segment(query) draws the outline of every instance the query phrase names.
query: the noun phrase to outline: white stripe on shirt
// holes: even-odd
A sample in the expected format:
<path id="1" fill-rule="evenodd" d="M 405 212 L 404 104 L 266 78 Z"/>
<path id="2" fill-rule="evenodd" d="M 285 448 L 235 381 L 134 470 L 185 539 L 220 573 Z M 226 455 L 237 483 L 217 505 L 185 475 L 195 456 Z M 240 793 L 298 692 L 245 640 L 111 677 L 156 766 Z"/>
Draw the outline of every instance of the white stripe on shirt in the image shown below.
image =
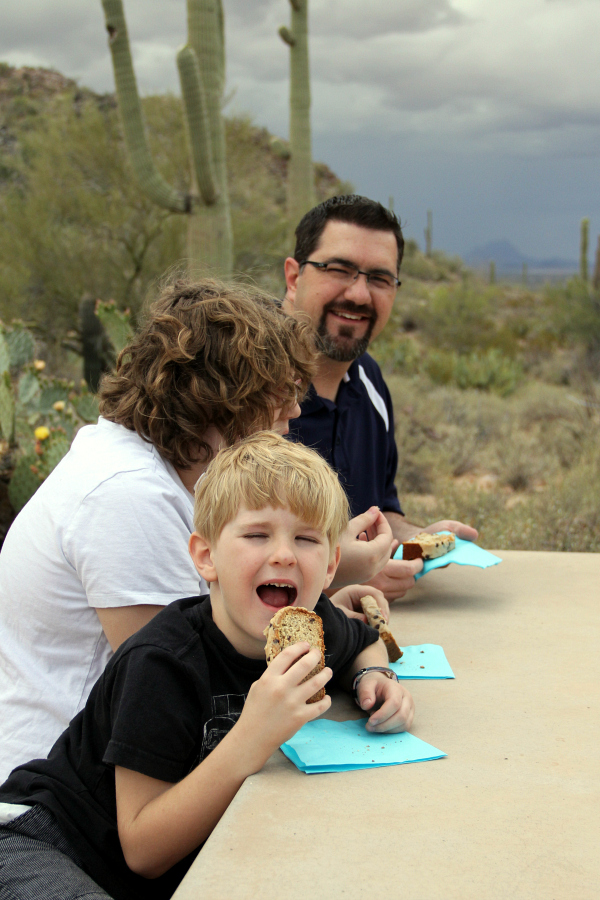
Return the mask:
<path id="1" fill-rule="evenodd" d="M 375 408 L 383 418 L 386 426 L 386 431 L 389 431 L 389 418 L 388 413 L 384 399 L 380 395 L 371 381 L 366 374 L 364 369 L 360 363 L 358 367 L 360 380 L 362 381 L 365 386 L 370 399 Z"/>

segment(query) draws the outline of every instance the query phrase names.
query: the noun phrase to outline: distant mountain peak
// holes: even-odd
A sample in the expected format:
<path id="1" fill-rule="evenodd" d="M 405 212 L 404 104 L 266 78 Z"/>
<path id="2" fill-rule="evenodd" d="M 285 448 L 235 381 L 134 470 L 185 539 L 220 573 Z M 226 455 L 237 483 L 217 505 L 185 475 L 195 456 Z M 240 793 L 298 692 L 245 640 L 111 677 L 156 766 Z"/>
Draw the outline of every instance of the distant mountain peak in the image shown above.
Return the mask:
<path id="1" fill-rule="evenodd" d="M 520 267 L 525 262 L 527 262 L 527 258 L 506 239 L 502 239 L 489 242 L 475 248 L 465 257 L 466 261 L 469 265 L 479 265 L 493 261 L 500 267 Z"/>
<path id="2" fill-rule="evenodd" d="M 533 270 L 546 270 L 577 271 L 578 265 L 577 261 L 554 257 L 543 259 L 530 257 L 523 254 L 509 241 L 505 239 L 498 239 L 476 247 L 464 257 L 466 264 L 474 268 L 481 268 L 493 261 L 499 272 L 521 270 L 524 264 Z"/>

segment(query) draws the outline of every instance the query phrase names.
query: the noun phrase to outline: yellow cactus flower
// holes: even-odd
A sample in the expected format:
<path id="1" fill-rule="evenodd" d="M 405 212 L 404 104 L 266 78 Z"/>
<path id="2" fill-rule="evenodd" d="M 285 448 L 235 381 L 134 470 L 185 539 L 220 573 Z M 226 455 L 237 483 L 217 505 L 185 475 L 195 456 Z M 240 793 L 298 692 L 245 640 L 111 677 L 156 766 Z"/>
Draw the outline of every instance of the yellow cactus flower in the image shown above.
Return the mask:
<path id="1" fill-rule="evenodd" d="M 34 360 L 33 364 L 36 371 L 42 371 L 45 369 L 46 365 L 45 361 L 41 360 Z"/>
<path id="2" fill-rule="evenodd" d="M 59 412 L 62 412 L 65 408 L 65 401 L 59 400 L 60 401 L 56 401 L 53 405 L 53 409 Z"/>
<path id="3" fill-rule="evenodd" d="M 47 439 L 50 435 L 50 431 L 48 427 L 44 426 L 38 426 L 34 431 L 35 438 L 39 441 L 43 441 Z"/>

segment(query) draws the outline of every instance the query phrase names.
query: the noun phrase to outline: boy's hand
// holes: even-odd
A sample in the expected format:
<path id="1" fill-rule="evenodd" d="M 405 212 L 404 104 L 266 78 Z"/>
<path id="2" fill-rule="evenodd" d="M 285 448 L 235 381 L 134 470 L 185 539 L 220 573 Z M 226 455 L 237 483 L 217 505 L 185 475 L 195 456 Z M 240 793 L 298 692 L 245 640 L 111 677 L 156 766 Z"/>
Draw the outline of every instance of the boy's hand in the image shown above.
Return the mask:
<path id="1" fill-rule="evenodd" d="M 382 592 L 372 586 L 358 585 L 350 585 L 331 594 L 330 599 L 333 604 L 342 610 L 350 618 L 357 618 L 366 623 L 367 618 L 362 609 L 360 602 L 361 598 L 370 595 L 376 600 L 380 610 L 386 622 L 389 622 L 389 604 Z"/>
<path id="2" fill-rule="evenodd" d="M 368 731 L 379 733 L 396 733 L 410 730 L 414 716 L 414 702 L 411 695 L 401 684 L 386 677 L 383 673 L 374 672 L 365 674 L 361 679 L 357 688 L 358 702 L 361 709 L 367 712 L 377 707 L 368 720 L 366 727 Z"/>
<path id="3" fill-rule="evenodd" d="M 316 718 L 329 709 L 332 699 L 327 695 L 319 702 L 308 704 L 307 700 L 320 690 L 332 677 L 332 670 L 326 667 L 306 682 L 300 683 L 319 662 L 320 652 L 305 642 L 298 642 L 282 651 L 269 666 L 262 676 L 251 687 L 239 720 L 235 728 L 246 732 L 247 750 L 251 757 L 257 757 L 257 772 L 271 754 L 283 743 L 288 740 L 307 722 Z"/>

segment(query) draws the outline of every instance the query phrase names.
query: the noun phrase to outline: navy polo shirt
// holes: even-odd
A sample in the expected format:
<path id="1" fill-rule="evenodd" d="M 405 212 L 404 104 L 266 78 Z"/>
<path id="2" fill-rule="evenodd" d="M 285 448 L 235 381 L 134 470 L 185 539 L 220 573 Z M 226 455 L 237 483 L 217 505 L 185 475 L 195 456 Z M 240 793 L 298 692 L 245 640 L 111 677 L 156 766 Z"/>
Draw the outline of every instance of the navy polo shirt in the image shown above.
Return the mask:
<path id="1" fill-rule="evenodd" d="M 312 385 L 301 407 L 301 417 L 290 421 L 290 439 L 316 449 L 336 470 L 349 498 L 352 516 L 357 516 L 376 504 L 381 510 L 402 513 L 394 481 L 397 469 L 398 457 L 394 434 L 393 410 L 390 394 L 378 365 L 367 353 L 352 363 L 339 388 L 335 403 L 319 396 Z"/>

